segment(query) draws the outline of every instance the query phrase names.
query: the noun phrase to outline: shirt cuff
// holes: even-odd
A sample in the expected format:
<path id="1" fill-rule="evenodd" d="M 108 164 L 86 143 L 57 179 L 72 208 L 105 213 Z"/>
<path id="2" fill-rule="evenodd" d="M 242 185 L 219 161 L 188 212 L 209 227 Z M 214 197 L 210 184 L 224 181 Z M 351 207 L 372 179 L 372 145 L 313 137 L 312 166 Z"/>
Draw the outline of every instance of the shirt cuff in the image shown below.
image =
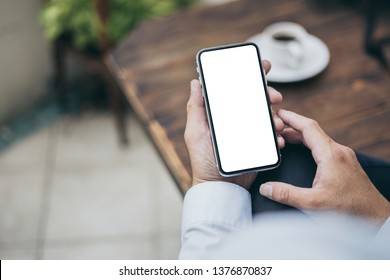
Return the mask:
<path id="1" fill-rule="evenodd" d="M 224 182 L 206 182 L 194 186 L 188 191 L 185 197 L 183 207 L 183 228 L 186 228 L 191 225 L 197 223 L 201 223 L 222 224 L 234 227 L 243 227 L 252 224 L 252 216 L 251 197 L 248 191 L 236 184 Z"/>
<path id="2" fill-rule="evenodd" d="M 390 217 L 388 217 L 388 218 L 385 222 L 381 227 L 377 234 L 376 238 L 377 240 L 381 240 L 385 241 L 386 239 L 386 242 L 390 242 Z"/>

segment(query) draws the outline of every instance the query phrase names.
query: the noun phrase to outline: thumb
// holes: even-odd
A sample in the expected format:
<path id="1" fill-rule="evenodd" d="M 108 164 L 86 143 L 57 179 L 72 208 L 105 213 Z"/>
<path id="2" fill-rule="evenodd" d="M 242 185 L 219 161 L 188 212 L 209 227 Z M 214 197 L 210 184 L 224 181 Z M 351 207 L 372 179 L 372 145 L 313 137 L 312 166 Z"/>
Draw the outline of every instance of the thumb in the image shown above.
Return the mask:
<path id="1" fill-rule="evenodd" d="M 202 96 L 200 84 L 198 80 L 193 80 L 191 83 L 191 92 L 189 100 L 187 104 L 187 120 L 185 132 L 185 137 L 186 141 L 192 139 L 192 140 L 196 139 L 202 135 L 204 131 L 208 129 L 207 119 L 205 109 L 204 101 Z"/>
<path id="2" fill-rule="evenodd" d="M 277 202 L 291 206 L 297 208 L 304 209 L 308 208 L 307 202 L 308 204 L 309 199 L 312 195 L 312 188 L 304 188 L 295 186 L 287 183 L 279 182 L 268 182 L 260 185 L 260 194 L 268 198 Z"/>
<path id="3" fill-rule="evenodd" d="M 191 92 L 190 97 L 187 104 L 187 119 L 188 121 L 197 123 L 198 122 L 203 122 L 207 121 L 205 113 L 205 109 L 204 102 L 201 91 L 202 91 L 201 88 L 200 84 L 198 80 L 192 80 L 191 83 Z"/>

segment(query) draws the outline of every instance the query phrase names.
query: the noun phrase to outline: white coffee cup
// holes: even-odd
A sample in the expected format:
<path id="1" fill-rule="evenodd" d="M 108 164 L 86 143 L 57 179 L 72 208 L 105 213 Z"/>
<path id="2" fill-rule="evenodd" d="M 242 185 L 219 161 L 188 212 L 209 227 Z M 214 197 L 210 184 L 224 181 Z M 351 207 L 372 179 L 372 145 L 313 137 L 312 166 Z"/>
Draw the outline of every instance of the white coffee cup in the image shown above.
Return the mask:
<path id="1" fill-rule="evenodd" d="M 263 38 L 262 43 L 267 50 L 268 50 L 266 59 L 269 59 L 272 63 L 281 67 L 287 67 L 293 69 L 299 67 L 302 62 L 304 54 L 304 44 L 308 34 L 304 28 L 300 25 L 292 22 L 277 22 L 266 27 L 262 33 Z"/>

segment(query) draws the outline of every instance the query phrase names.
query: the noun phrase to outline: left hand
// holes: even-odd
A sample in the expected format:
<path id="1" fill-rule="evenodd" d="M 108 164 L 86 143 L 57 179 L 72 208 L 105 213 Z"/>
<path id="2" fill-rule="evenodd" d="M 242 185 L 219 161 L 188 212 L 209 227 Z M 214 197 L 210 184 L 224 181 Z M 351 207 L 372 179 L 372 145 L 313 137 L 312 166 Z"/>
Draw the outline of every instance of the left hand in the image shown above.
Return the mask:
<path id="1" fill-rule="evenodd" d="M 198 80 L 193 80 L 191 83 L 191 92 L 189 100 L 187 104 L 187 121 L 184 138 L 189 152 L 193 178 L 192 186 L 203 182 L 212 181 L 222 181 L 234 183 L 243 187 L 248 190 L 255 178 L 257 173 L 253 173 L 231 177 L 224 177 L 220 175 L 217 169 L 211 139 L 210 130 L 208 125 L 204 102 L 201 91 L 201 87 Z M 268 86 L 268 91 L 271 103 L 276 105 L 282 101 L 282 96 L 279 92 Z M 284 125 L 280 118 L 274 113 L 274 122 L 277 133 L 283 131 Z M 267 74 L 271 67 L 270 63 L 267 61 L 263 61 L 263 66 Z M 285 144 L 283 137 L 278 137 L 278 144 L 281 149 Z"/>

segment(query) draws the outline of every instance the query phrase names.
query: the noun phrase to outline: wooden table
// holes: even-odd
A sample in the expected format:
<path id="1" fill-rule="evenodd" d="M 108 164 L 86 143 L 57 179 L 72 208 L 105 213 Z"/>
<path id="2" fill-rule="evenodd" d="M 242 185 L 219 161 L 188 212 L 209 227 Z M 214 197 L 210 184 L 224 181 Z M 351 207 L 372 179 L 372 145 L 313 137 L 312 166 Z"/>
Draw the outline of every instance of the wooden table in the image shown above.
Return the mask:
<path id="1" fill-rule="evenodd" d="M 284 97 L 283 107 L 316 119 L 335 140 L 356 150 L 385 159 L 390 160 L 390 97 L 389 93 L 390 83 L 389 75 L 375 60 L 364 53 L 362 42 L 363 38 L 364 18 L 354 10 L 343 7 L 318 3 L 323 1 L 298 0 L 294 1 L 274 0 L 243 0 L 213 7 L 200 7 L 165 18 L 144 23 L 112 53 L 110 60 L 111 70 L 117 78 L 128 100 L 145 127 L 178 185 L 184 193 L 191 183 L 191 169 L 188 154 L 183 137 L 186 119 L 186 105 L 189 95 L 190 80 L 197 77 L 195 66 L 195 55 L 200 48 L 244 41 L 251 36 L 260 32 L 268 25 L 277 21 L 293 21 L 303 25 L 311 33 L 322 39 L 330 48 L 331 58 L 329 66 L 321 75 L 306 81 L 292 84 L 278 84 L 272 85 L 282 92 Z"/>

